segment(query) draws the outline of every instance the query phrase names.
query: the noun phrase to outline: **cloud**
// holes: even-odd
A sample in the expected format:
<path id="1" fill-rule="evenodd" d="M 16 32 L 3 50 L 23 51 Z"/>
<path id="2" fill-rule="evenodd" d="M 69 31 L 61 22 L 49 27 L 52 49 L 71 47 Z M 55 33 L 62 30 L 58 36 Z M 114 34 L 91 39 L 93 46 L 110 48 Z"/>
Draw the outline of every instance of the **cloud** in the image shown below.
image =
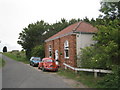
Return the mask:
<path id="1" fill-rule="evenodd" d="M 100 0 L 0 0 L 0 40 L 2 40 L 2 43 L 0 43 L 0 52 L 5 45 L 7 46 L 9 50 L 15 49 L 19 49 L 21 48 L 17 43 L 17 39 L 18 41 L 19 34 L 23 29 L 23 28 L 28 26 L 28 24 L 33 23 L 37 21 L 43 20 L 49 23 L 54 23 L 62 18 L 69 20 L 73 18 L 77 19 L 80 18 L 82 19 L 83 18 L 87 16 L 89 18 L 97 18 L 99 14 L 100 2 Z M 3 42 L 4 40 L 4 44 Z M 6 42 L 8 43 L 5 43 Z"/>

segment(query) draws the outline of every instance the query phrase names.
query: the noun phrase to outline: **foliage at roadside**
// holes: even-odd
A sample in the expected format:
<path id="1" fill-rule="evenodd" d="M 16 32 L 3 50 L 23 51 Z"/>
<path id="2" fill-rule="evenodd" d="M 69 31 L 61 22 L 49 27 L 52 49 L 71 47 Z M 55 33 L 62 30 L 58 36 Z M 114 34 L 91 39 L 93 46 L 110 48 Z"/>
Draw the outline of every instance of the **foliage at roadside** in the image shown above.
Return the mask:
<path id="1" fill-rule="evenodd" d="M 110 74 L 108 74 L 103 78 L 104 79 L 97 82 L 98 88 L 116 88 L 120 89 L 120 82 L 119 84 L 120 80 L 120 66 L 117 66 L 113 68 L 114 73 Z"/>
<path id="2" fill-rule="evenodd" d="M 36 57 L 39 57 L 44 58 L 45 57 L 44 54 L 44 45 L 39 45 L 35 47 L 32 49 L 32 55 Z"/>
<path id="3" fill-rule="evenodd" d="M 94 46 L 87 47 L 84 49 L 82 49 L 81 62 L 82 67 L 97 68 L 107 69 L 111 69 L 113 72 L 112 74 L 108 74 L 103 78 L 105 79 L 101 80 L 98 82 L 97 83 L 100 89 L 101 88 L 120 88 L 120 83 L 119 85 L 120 79 L 120 59 L 119 61 L 120 55 L 120 22 L 120 8 L 118 7 L 120 2 L 112 3 L 107 2 L 103 2 L 101 6 L 101 10 L 99 10 L 105 14 L 100 18 L 96 19 L 96 21 L 91 21 L 91 23 L 95 25 L 98 29 L 99 30 L 98 33 L 95 34 L 93 38 L 93 39 L 98 42 L 93 45 Z M 112 7 L 114 8 L 111 8 Z"/>
<path id="4" fill-rule="evenodd" d="M 7 52 L 7 47 L 5 45 L 3 48 L 3 52 Z"/>
<path id="5" fill-rule="evenodd" d="M 27 28 L 26 26 L 19 35 L 18 45 L 19 43 L 21 45 L 24 50 L 25 48 L 26 54 L 26 55 L 28 59 L 32 56 L 31 53 L 32 50 L 35 46 L 40 45 L 43 43 L 45 34 L 44 34 L 46 29 L 47 31 L 48 29 L 48 24 L 46 23 L 42 20 L 41 21 L 37 21 L 36 23 L 29 24 Z"/>
<path id="6" fill-rule="evenodd" d="M 60 69 L 58 73 L 58 74 L 67 78 L 72 79 L 84 84 L 86 87 L 93 88 L 98 88 L 99 87 L 97 83 L 98 81 L 103 80 L 103 77 L 99 76 L 96 78 L 94 78 L 94 74 L 93 73 L 83 72 L 78 72 L 77 74 L 73 71 L 66 69 L 68 70 L 62 69 Z M 78 86 L 80 85 L 73 85 L 77 87 Z M 67 73 L 66 74 L 66 72 L 67 72 Z"/>
<path id="7" fill-rule="evenodd" d="M 0 59 L 0 68 L 4 66 L 5 65 L 5 61 L 1 58 Z"/>
<path id="8" fill-rule="evenodd" d="M 81 57 L 82 63 L 81 63 L 83 67 L 94 68 L 112 69 L 114 65 L 120 65 L 119 56 L 120 58 L 120 39 L 119 41 L 120 35 L 119 37 L 120 33 L 119 28 L 120 28 L 119 21 L 120 20 L 116 19 L 112 21 L 110 21 L 106 24 L 105 22 L 104 25 L 97 25 L 98 29 L 99 29 L 98 34 L 97 32 L 93 39 L 98 42 L 93 46 L 89 47 L 86 47 L 86 48 L 82 50 L 82 54 Z"/>
<path id="9" fill-rule="evenodd" d="M 20 51 L 22 52 L 12 52 L 2 53 L 5 55 L 9 57 L 14 60 L 22 62 L 28 64 L 29 63 L 28 59 L 27 59 L 24 51 Z"/>

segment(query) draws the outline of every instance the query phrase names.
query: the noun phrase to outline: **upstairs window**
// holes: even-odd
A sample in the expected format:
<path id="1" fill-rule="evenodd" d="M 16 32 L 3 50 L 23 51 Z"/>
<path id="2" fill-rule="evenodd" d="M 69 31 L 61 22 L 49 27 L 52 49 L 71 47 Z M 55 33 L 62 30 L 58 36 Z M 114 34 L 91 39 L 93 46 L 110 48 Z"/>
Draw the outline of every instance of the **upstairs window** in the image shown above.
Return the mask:
<path id="1" fill-rule="evenodd" d="M 50 44 L 49 47 L 49 57 L 52 58 L 52 49 Z"/>
<path id="2" fill-rule="evenodd" d="M 64 43 L 64 57 L 68 59 L 69 57 L 69 42 L 66 40 Z"/>

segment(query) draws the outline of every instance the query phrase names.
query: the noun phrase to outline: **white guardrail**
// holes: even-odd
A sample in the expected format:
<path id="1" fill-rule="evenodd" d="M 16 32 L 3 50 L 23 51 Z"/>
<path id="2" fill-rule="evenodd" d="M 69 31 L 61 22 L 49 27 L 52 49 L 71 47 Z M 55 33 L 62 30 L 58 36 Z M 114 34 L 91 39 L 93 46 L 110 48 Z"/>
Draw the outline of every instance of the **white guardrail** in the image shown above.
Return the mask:
<path id="1" fill-rule="evenodd" d="M 94 72 L 94 76 L 96 79 L 97 75 L 98 72 L 103 73 L 112 73 L 112 71 L 110 70 L 97 69 L 89 69 L 77 68 L 71 66 L 65 63 L 62 64 L 65 65 L 65 69 L 67 69 L 67 67 L 72 69 L 73 70 L 77 73 L 77 71 L 81 71 Z"/>

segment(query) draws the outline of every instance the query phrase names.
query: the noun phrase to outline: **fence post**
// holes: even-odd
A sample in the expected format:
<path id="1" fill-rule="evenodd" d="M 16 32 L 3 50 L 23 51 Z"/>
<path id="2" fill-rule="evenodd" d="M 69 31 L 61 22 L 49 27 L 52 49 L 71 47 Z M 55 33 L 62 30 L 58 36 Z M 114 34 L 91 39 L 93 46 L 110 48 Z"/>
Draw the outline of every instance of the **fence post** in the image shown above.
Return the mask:
<path id="1" fill-rule="evenodd" d="M 94 72 L 94 77 L 97 78 L 97 72 Z"/>
<path id="2" fill-rule="evenodd" d="M 65 64 L 65 69 L 67 69 L 67 66 Z"/>
<path id="3" fill-rule="evenodd" d="M 75 70 L 76 75 L 77 74 L 77 70 Z"/>

